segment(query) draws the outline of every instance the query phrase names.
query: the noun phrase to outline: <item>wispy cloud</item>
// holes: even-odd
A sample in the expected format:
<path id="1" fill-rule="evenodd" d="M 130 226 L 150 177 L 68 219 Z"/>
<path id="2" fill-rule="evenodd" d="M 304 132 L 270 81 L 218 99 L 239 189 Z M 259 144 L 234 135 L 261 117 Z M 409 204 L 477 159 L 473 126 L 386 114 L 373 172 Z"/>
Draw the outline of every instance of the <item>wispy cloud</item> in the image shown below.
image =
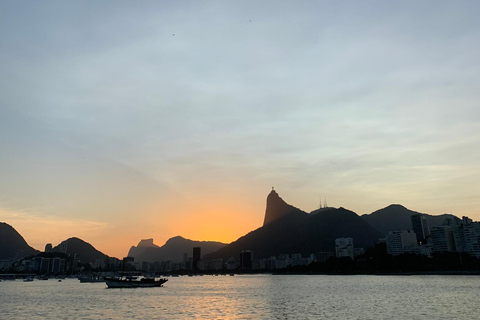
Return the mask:
<path id="1" fill-rule="evenodd" d="M 0 76 L 0 199 L 11 208 L 31 208 L 66 220 L 80 216 L 90 221 L 133 221 L 142 212 L 163 221 L 192 208 L 172 205 L 176 197 L 212 204 L 219 197 L 242 198 L 255 204 L 255 213 L 244 211 L 245 216 L 263 215 L 264 197 L 271 186 L 290 196 L 291 202 L 305 210 L 316 207 L 319 192 L 329 197 L 330 203 L 365 213 L 394 202 L 406 201 L 412 209 L 440 213 L 443 208 L 480 219 L 477 178 L 480 115 L 479 100 L 480 65 L 476 53 L 480 51 L 479 2 L 463 1 L 459 4 L 446 1 L 404 2 L 352 1 L 342 2 L 260 3 L 252 1 L 233 2 L 183 3 L 146 1 L 141 4 L 120 1 L 93 5 L 81 2 L 57 3 L 1 3 L 0 54 L 2 69 Z M 154 229 L 165 238 L 174 226 Z"/>

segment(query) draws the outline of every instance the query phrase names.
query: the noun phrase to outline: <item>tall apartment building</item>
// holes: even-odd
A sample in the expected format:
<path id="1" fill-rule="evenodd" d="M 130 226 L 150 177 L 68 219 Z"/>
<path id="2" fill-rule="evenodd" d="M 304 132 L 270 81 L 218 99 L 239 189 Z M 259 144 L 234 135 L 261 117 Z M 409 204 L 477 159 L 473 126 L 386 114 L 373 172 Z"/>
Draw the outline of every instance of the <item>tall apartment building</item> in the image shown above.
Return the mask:
<path id="1" fill-rule="evenodd" d="M 425 244 L 427 238 L 430 234 L 430 232 L 427 219 L 425 215 L 419 213 L 419 214 L 412 215 L 411 218 L 412 228 L 416 235 L 418 243 L 420 243 Z"/>
<path id="2" fill-rule="evenodd" d="M 198 262 L 200 261 L 201 257 L 201 247 L 193 247 L 193 264 L 192 266 L 193 270 L 198 270 Z"/>
<path id="3" fill-rule="evenodd" d="M 387 253 L 391 255 L 398 255 L 409 252 L 416 252 L 418 246 L 417 241 L 417 237 L 416 233 L 412 230 L 396 230 L 394 231 L 389 231 L 386 239 Z"/>
<path id="4" fill-rule="evenodd" d="M 462 217 L 462 220 L 458 220 L 446 219 L 443 225 L 432 228 L 431 235 L 432 243 L 434 252 L 459 252 L 468 253 L 473 256 L 480 257 L 480 225 L 478 222 L 474 222 L 467 217 Z"/>
<path id="5" fill-rule="evenodd" d="M 243 269 L 251 269 L 252 267 L 253 256 L 252 255 L 252 251 L 248 250 L 244 250 L 246 251 L 241 251 L 240 256 L 240 267 Z"/>

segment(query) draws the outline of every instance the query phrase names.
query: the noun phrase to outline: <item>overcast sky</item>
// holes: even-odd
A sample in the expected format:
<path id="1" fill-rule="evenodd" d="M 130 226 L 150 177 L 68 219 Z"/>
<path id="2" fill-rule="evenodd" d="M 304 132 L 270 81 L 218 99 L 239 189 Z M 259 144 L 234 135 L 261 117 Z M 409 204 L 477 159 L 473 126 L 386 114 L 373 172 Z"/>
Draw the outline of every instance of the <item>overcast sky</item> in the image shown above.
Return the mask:
<path id="1" fill-rule="evenodd" d="M 397 202 L 413 210 L 433 214 L 451 213 L 480 220 L 480 25 L 478 1 L 60 1 L 0 1 L 0 220 L 11 224 L 38 250 L 50 241 L 55 245 L 71 236 L 78 236 L 110 255 L 122 256 L 142 238 L 152 237 L 159 246 L 172 236 L 180 235 L 195 240 L 216 240 L 229 242 L 262 225 L 267 194 L 273 186 L 285 201 L 308 212 L 318 208 L 320 197 L 336 208 L 342 206 L 363 215 Z"/>

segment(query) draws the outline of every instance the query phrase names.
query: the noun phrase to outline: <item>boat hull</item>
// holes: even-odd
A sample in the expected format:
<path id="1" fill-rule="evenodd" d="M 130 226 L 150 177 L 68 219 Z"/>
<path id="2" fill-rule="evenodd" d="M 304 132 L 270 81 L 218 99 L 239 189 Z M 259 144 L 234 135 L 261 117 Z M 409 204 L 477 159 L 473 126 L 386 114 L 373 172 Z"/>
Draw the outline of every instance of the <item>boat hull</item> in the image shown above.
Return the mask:
<path id="1" fill-rule="evenodd" d="M 106 277 L 105 281 L 108 288 L 128 288 L 149 287 L 159 287 L 164 286 L 162 285 L 169 280 L 166 279 L 162 279 L 150 281 L 133 280 L 117 279 L 107 279 Z"/>
<path id="2" fill-rule="evenodd" d="M 106 281 L 102 278 L 85 277 L 80 277 L 77 279 L 81 282 L 79 283 L 91 283 L 104 282 Z"/>

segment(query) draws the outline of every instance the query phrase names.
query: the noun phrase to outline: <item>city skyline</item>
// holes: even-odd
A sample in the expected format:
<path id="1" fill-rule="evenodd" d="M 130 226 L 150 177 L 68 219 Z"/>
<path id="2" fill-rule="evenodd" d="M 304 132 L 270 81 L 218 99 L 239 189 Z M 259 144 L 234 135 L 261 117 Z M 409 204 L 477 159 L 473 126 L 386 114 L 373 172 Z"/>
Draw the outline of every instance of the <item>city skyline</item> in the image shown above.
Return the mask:
<path id="1" fill-rule="evenodd" d="M 14 226 L 34 248 L 42 250 L 46 243 L 57 244 L 71 236 L 83 238 L 108 255 L 121 256 L 141 239 L 154 238 L 159 245 L 177 234 L 189 239 L 230 242 L 263 224 L 266 196 L 273 185 L 285 201 L 307 212 L 317 209 L 320 196 L 332 207 L 342 206 L 361 215 L 397 203 L 419 212 L 436 215 L 448 213 L 480 220 L 480 148 L 479 67 L 480 23 L 476 17 L 480 4 L 474 1 L 449 2 L 441 1 L 386 3 L 374 1 L 333 3 L 320 1 L 259 3 L 251 1 L 233 2 L 107 2 L 97 3 L 67 2 L 1 2 L 0 40 L 0 220 Z"/>

